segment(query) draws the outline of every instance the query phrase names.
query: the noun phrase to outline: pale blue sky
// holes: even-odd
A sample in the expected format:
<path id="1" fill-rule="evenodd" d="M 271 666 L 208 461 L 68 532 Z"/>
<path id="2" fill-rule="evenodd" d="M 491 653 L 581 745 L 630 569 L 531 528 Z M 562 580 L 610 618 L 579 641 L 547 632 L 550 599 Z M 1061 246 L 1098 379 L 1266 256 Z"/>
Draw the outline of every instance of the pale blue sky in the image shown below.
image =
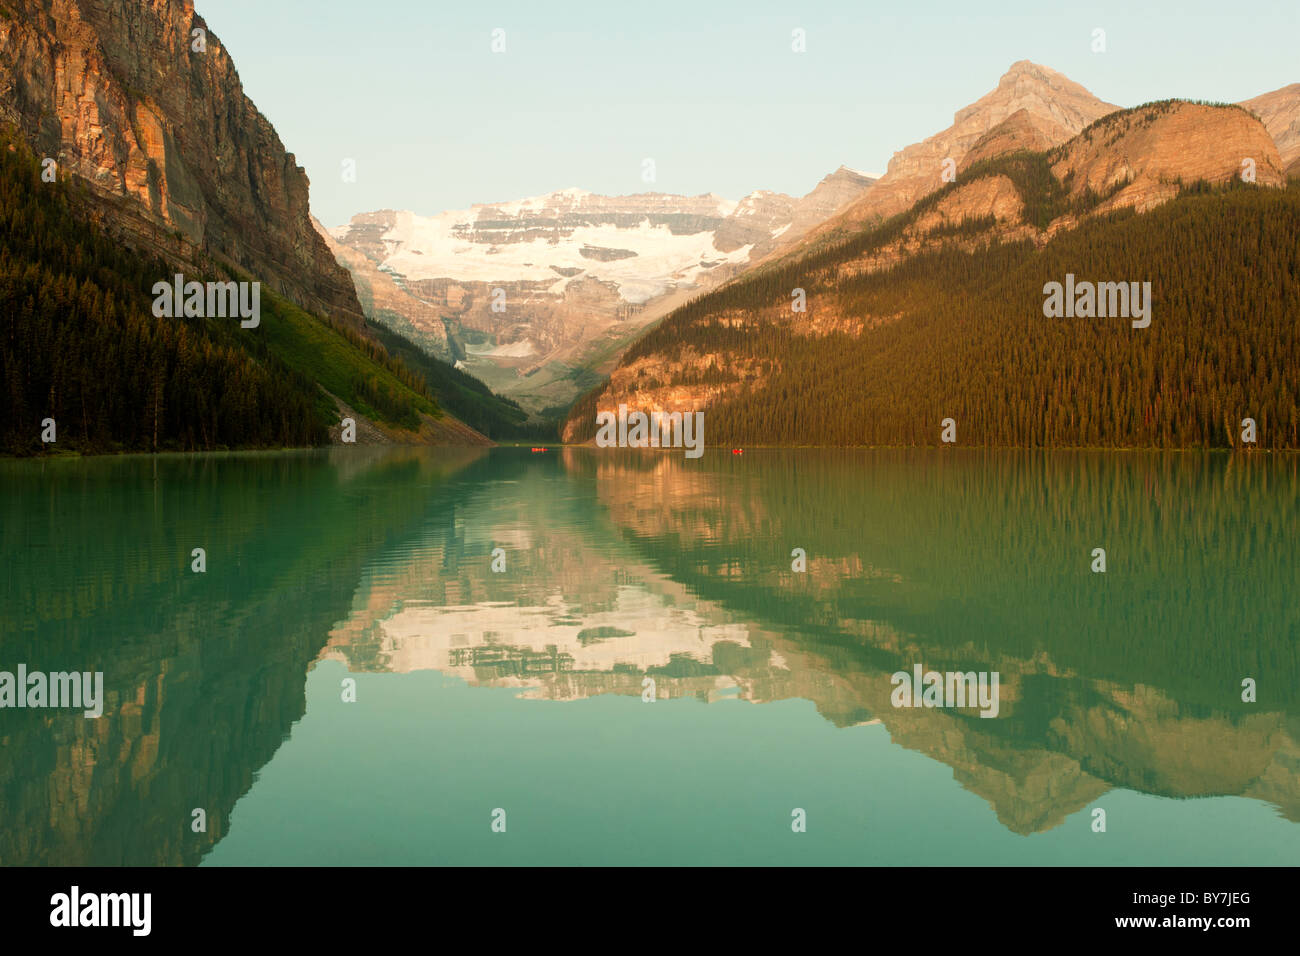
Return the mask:
<path id="1" fill-rule="evenodd" d="M 575 186 L 610 195 L 652 191 L 739 197 L 762 187 L 801 196 L 838 165 L 882 173 L 893 151 L 950 125 L 954 111 L 991 90 L 1012 62 L 1025 58 L 1063 72 L 1103 99 L 1124 106 L 1171 96 L 1235 102 L 1300 80 L 1300 0 L 1254 2 L 1052 3 L 1048 0 L 763 3 L 758 0 L 497 2 L 411 0 L 198 0 L 197 8 L 234 57 L 246 90 L 311 177 L 313 212 L 328 225 L 338 225 L 357 212 L 397 207 L 427 214 Z M 1091 53 L 1093 27 L 1106 29 L 1107 53 Z M 654 158 L 658 179 L 650 186 L 640 179 L 643 159 Z M 343 158 L 356 159 L 357 182 L 345 183 L 340 173 Z M 791 52 L 791 30 L 806 30 L 807 53 Z M 506 30 L 506 53 L 491 53 L 492 29 Z"/>

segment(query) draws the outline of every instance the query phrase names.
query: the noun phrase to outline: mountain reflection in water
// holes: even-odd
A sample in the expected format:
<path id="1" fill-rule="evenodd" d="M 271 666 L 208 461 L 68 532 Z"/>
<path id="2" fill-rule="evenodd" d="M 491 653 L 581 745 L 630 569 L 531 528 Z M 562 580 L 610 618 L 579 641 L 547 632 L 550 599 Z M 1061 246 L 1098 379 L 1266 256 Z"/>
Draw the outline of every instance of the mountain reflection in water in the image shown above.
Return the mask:
<path id="1" fill-rule="evenodd" d="M 924 803 L 953 814 L 972 793 L 1003 835 L 1068 832 L 1070 841 L 1109 840 L 1072 815 L 1125 793 L 1167 798 L 1249 798 L 1216 806 L 1225 841 L 1281 856 L 1300 848 L 1300 772 L 1297 467 L 1293 456 L 937 451 L 712 451 L 696 462 L 672 454 L 566 449 L 541 457 L 518 451 L 346 450 L 327 452 L 0 463 L 5 576 L 0 668 L 104 670 L 107 701 L 99 721 L 39 710 L 0 710 L 0 864 L 302 862 L 310 836 L 294 832 L 287 801 L 311 802 L 321 780 L 365 764 L 400 793 L 447 787 L 449 805 L 488 781 L 472 750 L 519 766 L 547 756 L 546 782 L 518 791 L 564 808 L 564 787 L 589 769 L 565 744 L 528 733 L 561 701 L 570 735 L 620 735 L 655 750 L 652 788 L 699 777 L 710 756 L 693 752 L 711 734 L 750 761 L 751 802 L 729 811 L 753 844 L 766 780 L 787 776 L 801 746 L 809 786 L 843 778 L 864 755 L 853 734 L 887 734 L 893 757 L 871 750 L 886 789 L 905 750 L 947 767 L 951 786 L 925 772 Z M 937 670 L 1000 673 L 999 716 L 981 720 L 976 710 L 892 708 L 890 674 L 918 665 Z M 671 842 L 681 863 L 720 855 L 689 806 L 670 807 L 660 794 L 637 842 Z M 646 857 L 587 839 L 578 815 L 538 842 L 538 861 L 635 862 Z M 444 729 L 468 708 L 483 712 L 462 729 L 454 782 L 436 774 L 447 764 L 362 735 L 409 732 L 448 748 Z M 408 861 L 363 800 L 327 819 L 377 848 L 372 862 Z M 389 808 L 393 819 L 442 834 L 426 863 L 476 858 L 449 817 L 424 822 L 405 805 Z M 977 862 L 1021 862 L 1020 850 L 981 829 Z M 762 860 L 810 862 L 790 848 L 787 806 Z M 1142 851 L 1148 864 L 1185 860 L 1158 840 Z M 244 845 L 275 820 L 277 838 L 254 853 Z M 356 677 L 358 703 L 341 703 L 339 681 Z M 190 572 L 191 548 L 206 548 L 208 572 Z M 1107 573 L 1089 572 L 1093 548 L 1107 549 Z M 961 829 L 933 835 L 951 850 L 964 845 Z M 1258 703 L 1241 701 L 1242 679 L 1258 681 Z M 206 808 L 208 832 L 191 832 L 193 808 Z M 791 571 L 792 549 L 806 550 L 807 572 Z M 646 676 L 654 680 L 654 707 L 642 703 Z M 876 825 L 889 825 L 888 806 L 872 806 Z M 504 550 L 505 572 L 492 571 L 493 549 Z M 765 706 L 733 716 L 735 699 Z M 704 791 L 705 804 L 736 795 Z M 806 752 L 810 734 L 826 754 Z"/>

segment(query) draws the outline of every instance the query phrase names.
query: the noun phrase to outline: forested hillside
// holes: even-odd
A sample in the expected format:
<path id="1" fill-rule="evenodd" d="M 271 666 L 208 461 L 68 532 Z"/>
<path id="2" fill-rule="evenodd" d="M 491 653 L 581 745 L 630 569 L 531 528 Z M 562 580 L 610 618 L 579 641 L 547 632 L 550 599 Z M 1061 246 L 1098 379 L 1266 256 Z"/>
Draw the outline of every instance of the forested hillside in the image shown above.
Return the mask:
<path id="1" fill-rule="evenodd" d="M 1130 210 L 1088 218 L 1042 245 L 987 234 L 994 222 L 973 220 L 934 231 L 928 240 L 947 234 L 953 240 L 875 271 L 855 269 L 855 263 L 892 243 L 956 186 L 935 193 L 908 212 L 839 245 L 740 280 L 681 308 L 626 352 L 622 366 L 635 379 L 614 399 L 605 386 L 582 398 L 570 415 L 568 438 L 581 441 L 594 435 L 594 411 L 657 390 L 708 394 L 706 436 L 710 444 L 938 445 L 941 419 L 955 418 L 959 443 L 1000 446 L 1225 447 L 1240 444 L 1241 420 L 1256 420 L 1259 447 L 1300 448 L 1300 182 L 1284 188 L 1184 186 L 1181 196 L 1139 216 Z M 1067 273 L 1086 281 L 1151 282 L 1151 327 L 1135 330 L 1125 318 L 1045 318 L 1043 285 L 1063 281 Z M 1023 221 L 1033 224 L 1095 209 L 1105 196 L 1070 197 L 1051 176 L 1043 154 L 1020 154 L 986 162 L 964 174 L 964 185 L 984 175 L 1010 178 L 1024 202 Z M 807 315 L 791 316 L 791 294 L 798 287 L 807 293 Z"/>
<path id="2" fill-rule="evenodd" d="M 398 428 L 418 428 L 421 414 L 437 417 L 442 413 L 423 382 L 375 342 L 304 311 L 262 287 L 260 326 L 243 330 L 235 319 L 155 318 L 151 312 L 153 283 L 173 275 L 169 263 L 135 254 L 99 230 L 84 214 L 81 179 L 43 183 L 37 162 L 16 137 L 0 133 L 0 392 L 7 407 L 0 419 L 0 451 L 12 454 L 58 451 L 198 450 L 326 444 L 329 426 L 339 420 L 335 404 L 317 382 L 363 414 Z M 58 439 L 53 446 L 41 444 L 42 420 L 55 419 Z"/>
<path id="3" fill-rule="evenodd" d="M 514 440 L 555 441 L 558 421 L 551 419 L 541 422 L 529 421 L 529 415 L 513 400 L 495 393 L 481 380 L 432 355 L 421 346 L 383 325 L 368 321 L 369 329 L 390 354 L 399 359 L 410 369 L 421 376 L 442 407 L 466 424 L 493 440 L 507 441 Z"/>

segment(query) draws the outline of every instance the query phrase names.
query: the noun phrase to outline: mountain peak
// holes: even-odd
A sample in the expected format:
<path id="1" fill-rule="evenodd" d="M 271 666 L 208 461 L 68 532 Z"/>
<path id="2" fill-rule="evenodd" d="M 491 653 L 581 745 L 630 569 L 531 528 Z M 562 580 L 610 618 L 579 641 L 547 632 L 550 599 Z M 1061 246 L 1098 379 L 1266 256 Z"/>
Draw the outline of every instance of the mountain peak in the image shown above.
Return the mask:
<path id="1" fill-rule="evenodd" d="M 1017 76 L 1034 76 L 1042 78 L 1063 76 L 1056 71 L 1026 59 L 1022 59 L 1012 63 L 1002 77 L 1000 83 Z"/>
<path id="2" fill-rule="evenodd" d="M 947 160 L 960 165 L 968 153 L 995 128 L 1003 127 L 983 145 L 987 156 L 1021 145 L 1026 148 L 1044 148 L 1061 144 L 1094 121 L 1119 109 L 1093 96 L 1087 89 L 1054 70 L 1023 59 L 1012 64 L 993 90 L 956 112 L 952 126 L 893 154 L 885 174 L 853 204 L 809 234 L 810 239 L 854 231 L 870 221 L 896 214 L 943 184 L 942 172 Z M 1014 115 L 1017 119 L 1002 127 Z"/>
<path id="3" fill-rule="evenodd" d="M 1014 113 L 1022 109 L 1058 124 L 1075 133 L 1092 121 L 1119 108 L 1099 100 L 1084 87 L 1058 72 L 1027 60 L 1015 61 L 1000 78 L 994 90 L 954 114 L 954 129 L 973 119 L 982 124 L 981 135 Z"/>
<path id="4" fill-rule="evenodd" d="M 1091 95 L 1084 87 L 1058 71 L 1029 60 L 1020 60 L 1011 64 L 1003 75 L 999 78 L 998 87 L 1036 84 L 1053 89 L 1067 89 L 1087 95 Z"/>
<path id="5" fill-rule="evenodd" d="M 862 172 L 842 164 L 837 169 L 823 178 L 819 185 L 845 182 L 864 187 L 874 182 L 880 176 Z"/>

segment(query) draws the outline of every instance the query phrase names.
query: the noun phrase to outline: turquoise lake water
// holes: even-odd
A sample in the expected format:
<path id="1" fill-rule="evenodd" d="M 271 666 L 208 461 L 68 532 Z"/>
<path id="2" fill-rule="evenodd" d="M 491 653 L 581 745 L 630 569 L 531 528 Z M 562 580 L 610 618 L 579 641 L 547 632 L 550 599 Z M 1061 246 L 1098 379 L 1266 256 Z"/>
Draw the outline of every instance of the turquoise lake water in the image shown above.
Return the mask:
<path id="1" fill-rule="evenodd" d="M 72 709 L 0 708 L 0 864 L 865 864 L 1293 864 L 1300 859 L 1300 462 L 1295 456 L 935 450 L 707 450 L 704 457 L 591 449 L 395 449 L 0 462 L 0 671 L 103 671 L 104 716 L 93 720 Z M 998 716 L 968 708 L 895 708 L 891 674 L 924 670 L 1000 674 Z M 192 571 L 193 548 L 205 550 L 206 571 Z M 1093 572 L 1095 548 L 1105 549 L 1106 572 Z"/>

